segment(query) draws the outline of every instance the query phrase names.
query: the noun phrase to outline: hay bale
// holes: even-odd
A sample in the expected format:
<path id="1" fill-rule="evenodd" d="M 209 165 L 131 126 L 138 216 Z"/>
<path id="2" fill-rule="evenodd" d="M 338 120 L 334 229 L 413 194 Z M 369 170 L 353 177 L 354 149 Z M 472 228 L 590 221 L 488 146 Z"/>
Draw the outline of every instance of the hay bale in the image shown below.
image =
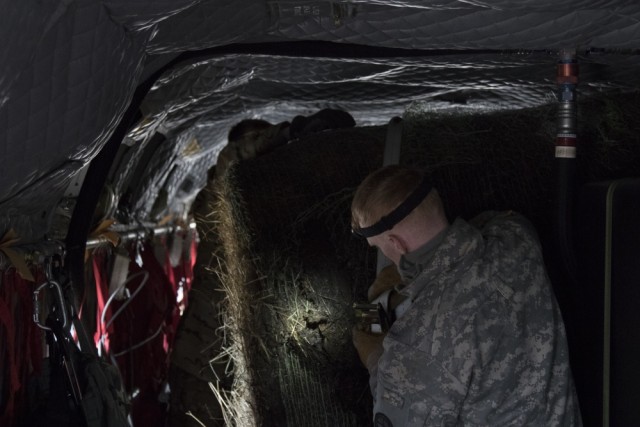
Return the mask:
<path id="1" fill-rule="evenodd" d="M 199 239 L 197 262 L 194 269 L 194 280 L 188 297 L 189 302 L 176 333 L 176 338 L 170 362 L 169 375 L 169 382 L 172 393 L 169 408 L 168 421 L 170 426 L 199 427 L 205 425 L 209 427 L 225 426 L 222 405 L 212 391 L 212 386 L 217 390 L 231 390 L 232 378 L 229 374 L 231 369 L 228 359 L 225 355 L 226 345 L 222 306 L 226 303 L 226 296 L 219 277 L 221 254 L 220 233 L 214 221 L 217 198 L 212 180 L 209 185 L 199 194 L 193 206 Z"/>
<path id="2" fill-rule="evenodd" d="M 440 189 L 449 217 L 461 216 L 468 218 L 485 209 L 512 209 L 520 211 L 530 218 L 542 232 L 548 232 L 554 185 L 554 148 L 556 129 L 555 103 L 535 108 L 470 115 L 444 115 L 409 109 L 405 117 L 405 135 L 401 163 L 421 168 L 432 176 L 436 187 Z M 578 149 L 576 182 L 578 186 L 590 181 L 605 180 L 639 174 L 640 134 L 636 118 L 640 108 L 640 93 L 628 93 L 610 97 L 596 97 L 580 100 L 578 107 Z"/>
<path id="3" fill-rule="evenodd" d="M 356 364 L 357 356 L 350 342 L 351 314 L 350 306 L 354 296 L 355 283 L 348 272 L 335 268 L 339 263 L 326 226 L 336 222 L 336 218 L 308 216 L 309 210 L 316 211 L 323 206 L 325 214 L 337 208 L 331 202 L 340 201 L 337 212 L 344 223 L 348 223 L 348 211 L 343 210 L 354 188 L 368 172 L 380 163 L 385 129 L 380 128 L 334 131 L 327 140 L 328 133 L 316 134 L 302 141 L 295 141 L 268 155 L 240 163 L 227 174 L 221 186 L 221 200 L 226 200 L 220 214 L 229 227 L 228 239 L 224 238 L 227 261 L 234 285 L 243 288 L 244 297 L 238 295 L 233 317 L 243 317 L 240 333 L 244 344 L 249 387 L 253 392 L 251 399 L 257 426 L 306 425 L 350 426 L 370 423 L 368 384 L 365 370 Z M 354 380 L 353 367 L 359 370 L 359 378 Z"/>

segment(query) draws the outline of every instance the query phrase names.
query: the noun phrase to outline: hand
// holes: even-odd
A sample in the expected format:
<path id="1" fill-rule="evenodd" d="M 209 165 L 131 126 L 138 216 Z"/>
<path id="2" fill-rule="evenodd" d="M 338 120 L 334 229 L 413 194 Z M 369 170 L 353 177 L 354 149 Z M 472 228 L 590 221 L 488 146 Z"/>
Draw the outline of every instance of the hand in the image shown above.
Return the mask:
<path id="1" fill-rule="evenodd" d="M 366 368 L 370 371 L 377 363 L 379 358 L 383 352 L 382 342 L 386 334 L 374 334 L 363 331 L 354 326 L 352 329 L 352 340 L 355 347 L 358 352 L 361 361 Z"/>
<path id="2" fill-rule="evenodd" d="M 380 295 L 387 290 L 393 288 L 397 285 L 402 283 L 401 277 L 395 265 L 391 264 L 381 270 L 376 278 L 369 288 L 367 297 L 370 302 L 377 298 Z"/>

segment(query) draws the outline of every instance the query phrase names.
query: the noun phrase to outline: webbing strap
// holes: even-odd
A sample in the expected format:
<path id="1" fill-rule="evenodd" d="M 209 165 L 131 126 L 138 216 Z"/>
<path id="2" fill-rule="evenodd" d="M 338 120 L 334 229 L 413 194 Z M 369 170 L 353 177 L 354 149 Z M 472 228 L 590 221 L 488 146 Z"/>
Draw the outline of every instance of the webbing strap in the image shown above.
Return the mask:
<path id="1" fill-rule="evenodd" d="M 403 123 L 402 118 L 395 116 L 388 122 L 383 159 L 383 166 L 399 163 L 400 158 L 402 135 Z M 385 267 L 390 264 L 390 260 L 387 259 L 380 250 L 378 250 L 376 271 L 378 273 Z"/>
<path id="2" fill-rule="evenodd" d="M 398 164 L 400 159 L 401 146 L 403 123 L 402 118 L 395 116 L 388 122 L 383 161 L 383 165 Z"/>
<path id="3" fill-rule="evenodd" d="M 103 348 L 108 355 L 109 352 L 109 343 L 108 334 L 104 322 L 102 321 L 106 303 L 104 293 L 103 293 L 107 286 L 102 276 L 102 272 L 99 264 L 99 257 L 94 255 L 92 262 L 93 269 L 97 303 L 96 310 L 96 330 L 94 336 L 95 347 L 99 349 L 99 355 Z"/>

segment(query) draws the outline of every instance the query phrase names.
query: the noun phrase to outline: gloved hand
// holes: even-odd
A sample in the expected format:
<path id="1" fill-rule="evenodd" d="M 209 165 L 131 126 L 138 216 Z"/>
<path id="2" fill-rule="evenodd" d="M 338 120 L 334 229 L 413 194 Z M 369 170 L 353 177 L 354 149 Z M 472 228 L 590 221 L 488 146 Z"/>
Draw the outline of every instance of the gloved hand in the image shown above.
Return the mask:
<path id="1" fill-rule="evenodd" d="M 376 278 L 369 288 L 367 297 L 370 303 L 385 291 L 393 288 L 397 285 L 403 282 L 395 264 L 391 264 L 381 270 Z"/>
<path id="2" fill-rule="evenodd" d="M 378 360 L 383 352 L 382 342 L 386 334 L 374 334 L 363 331 L 356 327 L 352 327 L 352 341 L 364 366 L 370 371 L 377 365 Z"/>

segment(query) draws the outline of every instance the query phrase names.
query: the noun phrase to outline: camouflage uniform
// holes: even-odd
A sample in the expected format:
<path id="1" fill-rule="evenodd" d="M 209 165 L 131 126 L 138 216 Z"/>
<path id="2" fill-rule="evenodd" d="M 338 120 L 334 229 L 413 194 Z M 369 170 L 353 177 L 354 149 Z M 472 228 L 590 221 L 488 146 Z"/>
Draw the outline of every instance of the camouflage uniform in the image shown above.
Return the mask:
<path id="1" fill-rule="evenodd" d="M 546 273 L 537 237 L 530 223 L 518 214 L 487 212 L 473 221 L 479 229 L 458 218 L 443 234 L 436 247 L 428 251 L 418 250 L 422 260 L 411 260 L 411 253 L 399 263 L 403 279 L 414 279 L 400 292 L 412 299 L 411 305 L 392 326 L 383 342 L 384 350 L 378 362 L 371 370 L 371 387 L 374 397 L 374 425 L 379 426 L 580 426 L 581 421 L 571 373 L 564 325 Z"/>

